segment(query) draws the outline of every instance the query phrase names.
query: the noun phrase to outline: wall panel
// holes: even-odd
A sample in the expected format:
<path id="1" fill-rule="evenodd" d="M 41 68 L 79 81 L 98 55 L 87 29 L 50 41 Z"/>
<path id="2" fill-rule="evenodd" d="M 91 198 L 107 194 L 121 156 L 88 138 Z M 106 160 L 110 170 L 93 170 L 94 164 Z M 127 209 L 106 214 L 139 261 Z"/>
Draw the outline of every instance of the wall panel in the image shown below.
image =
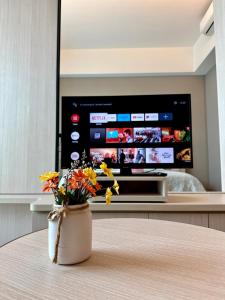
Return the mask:
<path id="1" fill-rule="evenodd" d="M 0 166 L 0 193 L 32 193 L 40 191 L 40 184 L 38 178 L 39 174 L 46 170 L 54 169 L 55 159 L 55 134 L 56 102 L 56 65 L 57 43 L 57 0 L 0 0 L 0 34 L 1 38 L 0 57 Z"/>
<path id="2" fill-rule="evenodd" d="M 220 153 L 221 179 L 222 191 L 225 191 L 225 132 L 224 128 L 225 122 L 225 54 L 224 56 L 225 50 L 225 29 L 224 31 L 225 25 L 225 1 L 218 0 L 214 0 L 214 8 L 215 38 L 216 60 L 216 69 L 217 83 L 218 105 L 218 109 L 219 131 Z"/>

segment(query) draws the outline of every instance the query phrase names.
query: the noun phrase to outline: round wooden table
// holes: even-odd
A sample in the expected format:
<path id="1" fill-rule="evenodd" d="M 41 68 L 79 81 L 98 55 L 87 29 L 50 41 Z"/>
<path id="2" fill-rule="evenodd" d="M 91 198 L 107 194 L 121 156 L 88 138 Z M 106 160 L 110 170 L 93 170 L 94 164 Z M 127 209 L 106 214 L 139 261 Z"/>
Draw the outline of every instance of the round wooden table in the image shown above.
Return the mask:
<path id="1" fill-rule="evenodd" d="M 73 299 L 85 300 L 92 299 L 136 299 L 205 299 L 225 299 L 225 233 L 201 227 L 172 222 L 138 219 L 107 219 L 93 221 L 93 251 L 90 259 L 78 265 L 65 266 L 52 264 L 48 257 L 47 242 L 47 230 L 42 231 L 25 236 L 6 245 L 0 249 L 0 299 L 21 299 L 25 300 L 40 299 L 50 300 Z"/>

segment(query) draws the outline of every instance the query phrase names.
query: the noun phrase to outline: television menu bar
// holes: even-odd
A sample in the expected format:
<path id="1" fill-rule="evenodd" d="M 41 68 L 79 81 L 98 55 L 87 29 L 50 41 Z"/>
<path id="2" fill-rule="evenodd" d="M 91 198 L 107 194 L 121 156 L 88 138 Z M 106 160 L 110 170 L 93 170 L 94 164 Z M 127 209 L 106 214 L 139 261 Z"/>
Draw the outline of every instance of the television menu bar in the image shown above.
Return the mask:
<path id="1" fill-rule="evenodd" d="M 94 113 L 90 113 L 90 123 L 99 124 L 114 122 L 128 122 L 133 121 L 131 122 L 156 121 L 172 121 L 173 119 L 173 114 L 172 112 L 154 113 L 128 113 L 112 114 L 100 112 L 92 112 Z"/>

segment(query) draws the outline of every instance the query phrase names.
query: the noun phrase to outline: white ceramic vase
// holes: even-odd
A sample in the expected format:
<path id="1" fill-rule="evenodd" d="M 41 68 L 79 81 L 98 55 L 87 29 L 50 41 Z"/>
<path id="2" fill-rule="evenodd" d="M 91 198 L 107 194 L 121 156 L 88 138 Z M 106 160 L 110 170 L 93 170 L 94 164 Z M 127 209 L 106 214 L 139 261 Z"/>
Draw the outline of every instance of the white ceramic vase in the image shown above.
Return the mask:
<path id="1" fill-rule="evenodd" d="M 92 217 L 91 212 L 89 206 L 83 209 L 87 204 L 83 204 L 81 205 L 76 205 L 68 206 L 70 209 L 77 208 L 82 210 L 73 210 L 68 212 L 65 218 L 63 218 L 60 230 L 60 238 L 58 248 L 57 264 L 75 264 L 83 261 L 87 259 L 91 256 L 92 240 Z M 49 220 L 48 227 L 48 236 L 49 256 L 52 261 L 55 253 L 55 244 L 57 236 L 58 224 L 58 219 L 53 220 Z M 55 209 L 61 208 L 62 207 L 56 204 Z"/>

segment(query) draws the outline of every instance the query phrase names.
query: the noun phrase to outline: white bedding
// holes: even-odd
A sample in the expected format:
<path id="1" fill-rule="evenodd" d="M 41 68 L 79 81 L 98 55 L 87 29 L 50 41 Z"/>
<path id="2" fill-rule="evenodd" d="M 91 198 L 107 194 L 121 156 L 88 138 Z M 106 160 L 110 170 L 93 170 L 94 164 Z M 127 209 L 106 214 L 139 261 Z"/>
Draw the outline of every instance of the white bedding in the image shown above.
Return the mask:
<path id="1" fill-rule="evenodd" d="M 204 192 L 205 190 L 204 186 L 202 184 L 197 178 L 192 175 L 187 173 L 179 172 L 164 170 L 165 173 L 167 173 L 167 177 L 168 191 L 181 192 Z"/>
<path id="2" fill-rule="evenodd" d="M 168 191 L 173 192 L 204 192 L 206 191 L 204 187 L 200 181 L 194 176 L 185 172 L 185 169 L 178 169 L 178 171 L 165 169 L 142 169 L 142 170 L 146 175 L 146 173 L 150 175 L 151 172 L 159 171 L 165 173 L 167 173 L 167 179 Z M 112 170 L 115 176 L 121 170 L 117 169 Z M 98 170 L 97 174 L 102 174 L 102 170 Z M 140 173 L 140 172 L 139 168 L 138 170 L 137 168 L 136 173 Z M 132 173 L 135 174 L 135 172 Z"/>

